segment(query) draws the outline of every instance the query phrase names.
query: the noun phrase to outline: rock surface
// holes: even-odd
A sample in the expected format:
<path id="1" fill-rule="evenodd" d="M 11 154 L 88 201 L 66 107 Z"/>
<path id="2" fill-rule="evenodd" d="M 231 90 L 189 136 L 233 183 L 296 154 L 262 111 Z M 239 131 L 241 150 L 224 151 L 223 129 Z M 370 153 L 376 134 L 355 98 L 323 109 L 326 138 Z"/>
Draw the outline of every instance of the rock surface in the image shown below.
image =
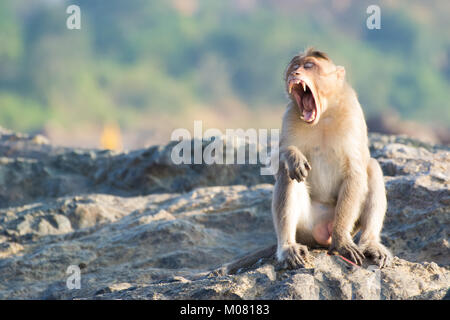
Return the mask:
<path id="1" fill-rule="evenodd" d="M 262 261 L 252 268 L 233 275 L 214 275 L 207 272 L 239 256 L 275 242 L 270 210 L 273 179 L 268 176 L 260 176 L 258 165 L 188 165 L 176 166 L 169 161 L 172 144 L 119 154 L 108 151 L 76 150 L 52 146 L 42 137 L 17 134 L 0 129 L 0 299 L 322 299 L 441 299 L 450 297 L 450 248 L 448 235 L 450 227 L 450 147 L 426 144 L 403 137 L 371 135 L 371 152 L 383 168 L 388 196 L 388 208 L 382 239 L 396 257 L 392 266 L 381 271 L 366 265 L 362 268 L 354 267 L 320 250 L 313 251 L 314 261 L 312 267 L 291 271 L 275 270 L 273 260 Z M 66 284 L 74 278 L 68 266 L 78 266 L 81 273 L 80 289 L 69 289 Z"/>

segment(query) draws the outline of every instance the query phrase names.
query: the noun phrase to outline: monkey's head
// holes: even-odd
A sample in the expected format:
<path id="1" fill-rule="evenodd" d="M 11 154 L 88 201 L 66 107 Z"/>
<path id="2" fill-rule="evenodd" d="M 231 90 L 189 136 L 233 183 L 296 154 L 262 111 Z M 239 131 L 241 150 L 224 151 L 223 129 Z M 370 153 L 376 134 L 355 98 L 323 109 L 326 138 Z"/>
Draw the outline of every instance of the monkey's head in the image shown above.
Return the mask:
<path id="1" fill-rule="evenodd" d="M 298 108 L 300 113 L 300 118 L 307 123 L 313 125 L 318 123 L 321 115 L 329 108 L 334 98 L 338 98 L 345 82 L 345 69 L 340 66 L 335 66 L 329 57 L 324 53 L 310 48 L 291 59 L 286 71 L 285 76 L 286 89 L 290 98 Z"/>

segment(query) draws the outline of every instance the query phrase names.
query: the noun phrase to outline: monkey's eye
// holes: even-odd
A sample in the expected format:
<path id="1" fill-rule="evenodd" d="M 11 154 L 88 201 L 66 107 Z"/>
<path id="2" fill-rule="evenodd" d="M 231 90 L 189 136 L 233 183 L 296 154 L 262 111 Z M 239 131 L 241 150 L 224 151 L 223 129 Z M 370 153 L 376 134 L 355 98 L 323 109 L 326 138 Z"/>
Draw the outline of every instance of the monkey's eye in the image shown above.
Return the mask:
<path id="1" fill-rule="evenodd" d="M 307 69 L 311 68 L 315 65 L 314 64 L 313 62 L 307 62 L 304 64 L 304 68 Z"/>

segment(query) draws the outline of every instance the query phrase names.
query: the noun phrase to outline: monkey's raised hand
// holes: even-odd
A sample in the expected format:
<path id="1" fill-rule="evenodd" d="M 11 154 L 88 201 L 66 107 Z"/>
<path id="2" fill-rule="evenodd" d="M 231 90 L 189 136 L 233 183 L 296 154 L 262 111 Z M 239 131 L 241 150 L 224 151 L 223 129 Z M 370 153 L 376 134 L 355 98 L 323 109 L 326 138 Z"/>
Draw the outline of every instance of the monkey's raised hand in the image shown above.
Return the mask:
<path id="1" fill-rule="evenodd" d="M 291 179 L 300 182 L 305 180 L 311 167 L 306 158 L 297 147 L 293 146 L 288 146 L 282 153 L 282 159 L 286 164 L 289 176 Z"/>

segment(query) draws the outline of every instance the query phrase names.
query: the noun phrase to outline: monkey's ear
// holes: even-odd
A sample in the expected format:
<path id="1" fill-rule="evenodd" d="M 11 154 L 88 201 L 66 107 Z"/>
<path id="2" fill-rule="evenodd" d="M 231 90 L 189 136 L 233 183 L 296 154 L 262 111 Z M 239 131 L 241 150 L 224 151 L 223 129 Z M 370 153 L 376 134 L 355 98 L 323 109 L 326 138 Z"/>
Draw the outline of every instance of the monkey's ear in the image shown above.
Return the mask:
<path id="1" fill-rule="evenodd" d="M 345 77 L 346 72 L 344 67 L 342 66 L 337 66 L 336 69 L 338 79 L 342 80 L 346 78 Z"/>

